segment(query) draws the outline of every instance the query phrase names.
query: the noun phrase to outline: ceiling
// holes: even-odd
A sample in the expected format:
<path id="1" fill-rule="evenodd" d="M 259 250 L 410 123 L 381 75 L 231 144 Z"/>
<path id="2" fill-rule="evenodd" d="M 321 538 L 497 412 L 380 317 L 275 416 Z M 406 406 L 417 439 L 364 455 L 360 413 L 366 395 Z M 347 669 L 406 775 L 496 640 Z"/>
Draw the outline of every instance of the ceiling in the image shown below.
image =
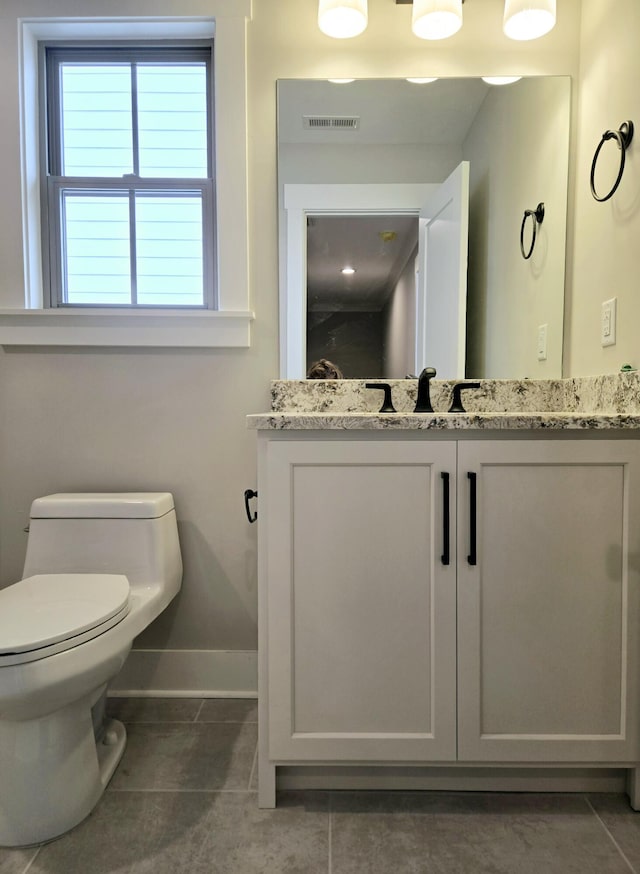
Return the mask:
<path id="1" fill-rule="evenodd" d="M 333 215 L 329 216 L 309 216 L 307 222 L 307 305 L 309 310 L 324 311 L 337 309 L 378 311 L 383 308 L 402 270 L 418 245 L 418 216 L 396 215 L 355 215 L 345 216 Z M 355 268 L 355 274 L 348 276 L 342 275 L 341 270 L 345 265 Z"/>
<path id="2" fill-rule="evenodd" d="M 414 84 L 402 79 L 364 79 L 345 84 L 334 84 L 326 80 L 278 80 L 278 141 L 282 144 L 370 144 L 419 143 L 435 145 L 461 144 L 490 88 L 482 79 L 440 79 L 428 84 Z M 310 129 L 305 126 L 305 117 L 358 117 L 357 130 L 327 129 Z"/>

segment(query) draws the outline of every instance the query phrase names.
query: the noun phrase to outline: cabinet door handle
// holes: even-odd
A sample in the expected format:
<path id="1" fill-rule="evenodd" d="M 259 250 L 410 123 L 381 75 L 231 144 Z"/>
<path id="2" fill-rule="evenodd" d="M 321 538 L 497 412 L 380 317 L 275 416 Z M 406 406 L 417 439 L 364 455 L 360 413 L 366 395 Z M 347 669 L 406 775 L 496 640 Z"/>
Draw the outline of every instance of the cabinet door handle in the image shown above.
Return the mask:
<path id="1" fill-rule="evenodd" d="M 469 565 L 475 566 L 477 563 L 477 475 L 473 472 L 468 472 L 469 486 L 469 497 L 470 501 L 469 508 L 469 536 L 470 550 L 467 559 Z"/>
<path id="2" fill-rule="evenodd" d="M 443 488 L 443 552 L 441 556 L 441 561 L 443 565 L 450 565 L 450 559 L 450 476 L 448 472 L 441 472 L 441 476 Z"/>

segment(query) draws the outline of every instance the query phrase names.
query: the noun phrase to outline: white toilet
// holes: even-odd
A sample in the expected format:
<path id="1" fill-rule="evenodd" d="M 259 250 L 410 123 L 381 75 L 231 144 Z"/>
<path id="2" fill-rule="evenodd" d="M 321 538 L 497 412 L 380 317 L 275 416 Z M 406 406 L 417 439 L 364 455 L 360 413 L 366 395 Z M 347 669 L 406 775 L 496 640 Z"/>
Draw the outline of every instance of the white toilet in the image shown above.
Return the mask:
<path id="1" fill-rule="evenodd" d="M 181 587 L 182 567 L 173 497 L 165 493 L 56 494 L 33 501 L 23 580 L 0 591 L 0 846 L 13 847 L 43 842 L 64 833 L 85 818 L 101 796 L 124 751 L 126 736 L 123 724 L 103 717 L 106 687 L 123 666 L 134 638 L 163 611 Z"/>

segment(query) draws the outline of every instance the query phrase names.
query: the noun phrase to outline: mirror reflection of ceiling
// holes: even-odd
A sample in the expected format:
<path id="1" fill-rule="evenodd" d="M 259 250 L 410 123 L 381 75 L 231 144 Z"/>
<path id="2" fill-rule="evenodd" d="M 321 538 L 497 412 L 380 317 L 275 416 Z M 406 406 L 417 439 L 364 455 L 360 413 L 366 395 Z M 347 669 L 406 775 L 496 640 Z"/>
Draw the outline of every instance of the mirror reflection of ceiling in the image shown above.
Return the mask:
<path id="1" fill-rule="evenodd" d="M 319 215 L 307 218 L 307 306 L 309 310 L 321 311 L 334 310 L 360 310 L 375 311 L 383 309 L 408 259 L 416 251 L 418 240 L 418 221 L 416 216 L 396 215 L 325 216 Z M 350 275 L 343 275 L 341 269 L 349 266 L 356 271 Z"/>
<path id="2" fill-rule="evenodd" d="M 278 140 L 280 144 L 398 144 L 415 143 L 436 145 L 461 144 L 491 87 L 479 79 L 441 79 L 425 84 L 414 84 L 403 79 L 359 80 L 345 84 L 334 84 L 325 80 L 279 80 Z M 356 119 L 357 128 L 352 129 L 330 126 L 308 127 L 309 119 Z"/>

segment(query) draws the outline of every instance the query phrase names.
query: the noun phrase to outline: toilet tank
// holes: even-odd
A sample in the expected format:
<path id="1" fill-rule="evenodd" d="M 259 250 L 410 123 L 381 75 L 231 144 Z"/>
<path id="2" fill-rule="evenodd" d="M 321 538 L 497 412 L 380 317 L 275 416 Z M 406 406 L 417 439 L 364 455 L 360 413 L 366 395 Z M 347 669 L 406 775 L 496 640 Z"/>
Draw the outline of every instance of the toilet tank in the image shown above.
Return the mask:
<path id="1" fill-rule="evenodd" d="M 174 593 L 179 589 L 182 575 L 182 566 L 173 496 L 167 492 L 148 493 L 98 493 L 56 494 L 36 499 L 31 506 L 28 543 L 23 577 L 51 573 L 106 573 L 126 575 L 132 588 L 160 586 Z"/>

